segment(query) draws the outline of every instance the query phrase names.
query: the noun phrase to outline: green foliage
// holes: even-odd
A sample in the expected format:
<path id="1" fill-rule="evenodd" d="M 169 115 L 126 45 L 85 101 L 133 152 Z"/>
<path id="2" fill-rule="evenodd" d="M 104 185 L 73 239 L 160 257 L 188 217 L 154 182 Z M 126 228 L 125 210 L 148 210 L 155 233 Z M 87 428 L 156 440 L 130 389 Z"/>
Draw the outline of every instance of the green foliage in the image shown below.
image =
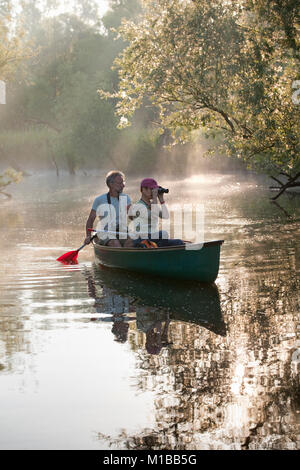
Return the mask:
<path id="1" fill-rule="evenodd" d="M 28 168 L 36 166 L 37 155 L 38 155 L 39 168 L 47 168 L 47 163 L 49 159 L 50 151 L 50 142 L 55 138 L 55 131 L 47 128 L 40 127 L 38 128 L 32 127 L 25 130 L 5 130 L 0 133 L 0 153 L 1 159 L 16 167 L 25 165 Z"/>
<path id="2" fill-rule="evenodd" d="M 9 167 L 1 174 L 0 175 L 0 194 L 2 194 L 9 198 L 12 196 L 11 195 L 4 192 L 4 187 L 5 188 L 12 183 L 17 183 L 21 181 L 22 179 L 22 173 L 17 171 L 10 167 Z"/>
<path id="3" fill-rule="evenodd" d="M 24 28 L 19 22 L 15 23 L 12 31 L 11 24 L 12 24 L 11 3 L 9 0 L 2 1 L 0 3 L 0 80 L 6 81 L 12 77 L 19 63 L 26 58 L 30 56 L 32 52 L 28 44 L 24 40 Z"/>
<path id="4" fill-rule="evenodd" d="M 116 126 L 117 122 L 113 112 L 113 104 L 101 102 L 96 91 L 99 85 L 109 86 L 115 74 L 110 71 L 110 66 L 116 53 L 113 45 L 110 55 L 108 39 L 91 27 L 74 16 L 61 15 L 57 17 L 45 19 L 34 30 L 34 42 L 39 47 L 38 54 L 29 62 L 20 87 L 20 76 L 11 84 L 9 92 L 9 104 L 4 113 L 3 126 L 7 130 L 14 127 L 19 137 L 23 131 L 28 144 L 28 130 L 35 126 L 39 135 L 45 137 L 44 147 L 49 146 L 52 154 L 61 166 L 67 166 L 72 173 L 83 158 L 87 161 L 106 159 L 109 155 L 105 155 L 117 132 Z M 16 154 L 18 144 L 16 140 L 15 145 Z M 41 143 L 37 138 L 37 145 Z"/>
<path id="5" fill-rule="evenodd" d="M 123 20 L 132 20 L 138 16 L 142 12 L 140 1 L 138 0 L 110 0 L 109 5 L 110 9 L 109 10 L 104 17 L 102 21 L 109 34 L 113 29 L 118 28 Z"/>
<path id="6" fill-rule="evenodd" d="M 160 135 L 156 132 L 150 129 L 138 129 L 126 129 L 121 132 L 123 144 L 122 149 L 122 160 L 125 160 L 127 166 L 123 169 L 131 175 L 140 175 L 152 172 L 159 158 L 159 141 Z"/>
<path id="7" fill-rule="evenodd" d="M 129 44 L 116 61 L 119 72 L 119 90 L 115 94 L 100 90 L 101 97 L 117 99 L 117 112 L 126 126 L 135 112 L 147 99 L 158 109 L 161 128 L 170 128 L 175 142 L 186 142 L 195 130 L 203 128 L 208 136 L 223 133 L 222 150 L 244 159 L 249 167 L 270 173 L 283 171 L 289 174 L 300 170 L 300 109 L 292 101 L 292 82 L 299 78 L 299 6 L 297 1 L 290 0 L 286 2 L 272 0 L 267 4 L 261 0 L 224 1 L 220 0 L 143 0 L 144 10 L 139 22 L 126 21 L 120 29 L 121 38 Z"/>
<path id="8" fill-rule="evenodd" d="M 121 164 L 126 166 L 130 160 L 140 148 L 138 143 L 147 137 L 136 137 L 139 132 L 144 133 L 143 129 L 130 131 L 125 134 L 117 130 L 118 120 L 114 113 L 114 102 L 100 100 L 97 90 L 100 86 L 112 91 L 118 87 L 118 74 L 111 69 L 114 59 L 123 48 L 125 43 L 121 40 L 115 40 L 111 27 L 120 25 L 123 17 L 135 16 L 137 12 L 138 0 L 111 1 L 111 9 L 103 19 L 103 24 L 106 29 L 99 29 L 96 19 L 92 22 L 91 14 L 94 2 L 77 1 L 74 5 L 76 13 L 83 12 L 89 3 L 90 8 L 81 18 L 73 14 L 61 14 L 57 16 L 45 15 L 53 6 L 50 0 L 46 2 L 46 10 L 39 10 L 39 5 L 31 0 L 25 0 L 22 15 L 26 28 L 26 34 L 35 46 L 36 55 L 27 62 L 26 66 L 10 84 L 8 95 L 9 106 L 7 106 L 1 120 L 1 128 L 7 130 L 2 135 L 2 154 L 8 161 L 16 154 L 18 160 L 32 163 L 35 157 L 38 168 L 44 165 L 45 158 L 60 168 L 65 167 L 73 174 L 80 167 L 100 167 Z M 131 149 L 131 154 L 120 158 L 120 147 Z M 13 143 L 10 139 L 13 135 L 17 137 Z M 23 140 L 22 150 L 18 143 Z M 137 149 L 132 147 L 134 141 L 137 145 Z M 147 126 L 144 118 L 143 123 Z"/>
<path id="9" fill-rule="evenodd" d="M 7 168 L 4 172 L 4 173 L 0 175 L 0 188 L 1 188 L 5 187 L 13 182 L 17 183 L 21 181 L 22 179 L 22 173 L 20 172 L 15 171 L 13 168 Z"/>

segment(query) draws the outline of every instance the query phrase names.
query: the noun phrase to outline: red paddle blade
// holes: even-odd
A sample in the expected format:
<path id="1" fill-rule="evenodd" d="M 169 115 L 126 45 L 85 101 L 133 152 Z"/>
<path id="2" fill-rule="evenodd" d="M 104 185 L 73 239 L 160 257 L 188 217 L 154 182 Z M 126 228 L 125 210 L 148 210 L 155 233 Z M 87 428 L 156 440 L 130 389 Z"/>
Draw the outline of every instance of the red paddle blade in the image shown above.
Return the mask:
<path id="1" fill-rule="evenodd" d="M 79 250 L 75 250 L 75 251 L 68 252 L 57 258 L 57 261 L 61 262 L 65 264 L 76 264 L 78 263 L 77 259 Z"/>

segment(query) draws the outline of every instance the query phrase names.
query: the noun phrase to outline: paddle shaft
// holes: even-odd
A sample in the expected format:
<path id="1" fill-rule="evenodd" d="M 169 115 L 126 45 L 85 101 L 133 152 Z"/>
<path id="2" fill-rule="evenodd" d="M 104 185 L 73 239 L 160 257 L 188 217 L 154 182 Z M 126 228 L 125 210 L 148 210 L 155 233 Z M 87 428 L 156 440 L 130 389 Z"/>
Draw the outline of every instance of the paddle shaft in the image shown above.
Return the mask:
<path id="1" fill-rule="evenodd" d="M 109 231 L 99 230 L 91 229 L 87 229 L 91 232 L 96 232 L 96 236 L 95 234 L 91 239 L 91 240 L 95 238 L 97 235 L 97 233 L 105 233 L 112 234 L 117 235 L 115 234 L 129 235 L 129 233 L 121 232 Z M 192 242 L 187 240 L 183 240 L 184 243 L 192 243 Z M 132 232 L 133 233 L 136 235 L 140 236 L 141 235 L 140 233 L 136 233 Z M 80 248 L 80 249 L 84 247 L 84 245 Z"/>
<path id="2" fill-rule="evenodd" d="M 75 250 L 79 252 L 81 250 L 86 246 L 88 245 L 85 243 L 77 250 Z M 97 234 L 95 234 L 92 238 L 91 236 L 91 241 L 97 237 Z M 89 231 L 93 231 L 95 230 L 89 229 Z"/>
<path id="3" fill-rule="evenodd" d="M 96 234 L 92 239 L 96 236 L 97 236 L 97 233 L 101 233 L 119 235 L 123 235 L 127 237 L 131 234 L 134 235 L 141 236 L 142 234 L 143 233 L 129 232 L 123 232 L 109 231 L 103 230 L 87 229 L 91 232 L 96 232 Z M 145 235 L 144 232 L 143 235 Z"/>

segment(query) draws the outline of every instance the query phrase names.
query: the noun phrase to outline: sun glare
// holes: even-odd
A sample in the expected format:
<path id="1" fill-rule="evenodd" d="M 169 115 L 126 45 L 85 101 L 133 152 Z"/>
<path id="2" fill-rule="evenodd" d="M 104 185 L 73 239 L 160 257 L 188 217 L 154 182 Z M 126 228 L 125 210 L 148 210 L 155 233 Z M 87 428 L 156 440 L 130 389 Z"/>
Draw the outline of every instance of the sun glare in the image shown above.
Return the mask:
<path id="1" fill-rule="evenodd" d="M 55 15 L 63 13 L 69 13 L 73 11 L 76 3 L 76 1 L 72 0 L 66 0 L 62 2 L 61 1 L 59 7 L 56 8 L 52 11 Z M 98 7 L 99 15 L 102 16 L 105 14 L 108 9 L 108 6 L 109 0 L 101 0 L 98 2 Z"/>

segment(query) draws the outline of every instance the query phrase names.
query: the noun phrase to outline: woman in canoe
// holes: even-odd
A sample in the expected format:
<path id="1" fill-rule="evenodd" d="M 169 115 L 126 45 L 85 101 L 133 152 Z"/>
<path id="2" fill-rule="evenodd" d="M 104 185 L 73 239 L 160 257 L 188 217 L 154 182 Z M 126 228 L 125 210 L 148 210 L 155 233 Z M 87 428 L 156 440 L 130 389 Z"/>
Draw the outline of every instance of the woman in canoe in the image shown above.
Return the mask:
<path id="1" fill-rule="evenodd" d="M 138 219 L 141 237 L 134 241 L 134 246 L 143 246 L 144 240 L 154 243 L 159 247 L 181 245 L 185 243 L 179 239 L 170 239 L 168 234 L 166 231 L 158 230 L 159 219 L 169 219 L 169 212 L 165 203 L 164 196 L 164 192 L 160 190 L 160 187 L 154 179 L 150 178 L 144 178 L 140 184 L 141 196 L 140 200 L 130 208 L 128 214 L 130 218 L 135 219 L 135 224 Z"/>

